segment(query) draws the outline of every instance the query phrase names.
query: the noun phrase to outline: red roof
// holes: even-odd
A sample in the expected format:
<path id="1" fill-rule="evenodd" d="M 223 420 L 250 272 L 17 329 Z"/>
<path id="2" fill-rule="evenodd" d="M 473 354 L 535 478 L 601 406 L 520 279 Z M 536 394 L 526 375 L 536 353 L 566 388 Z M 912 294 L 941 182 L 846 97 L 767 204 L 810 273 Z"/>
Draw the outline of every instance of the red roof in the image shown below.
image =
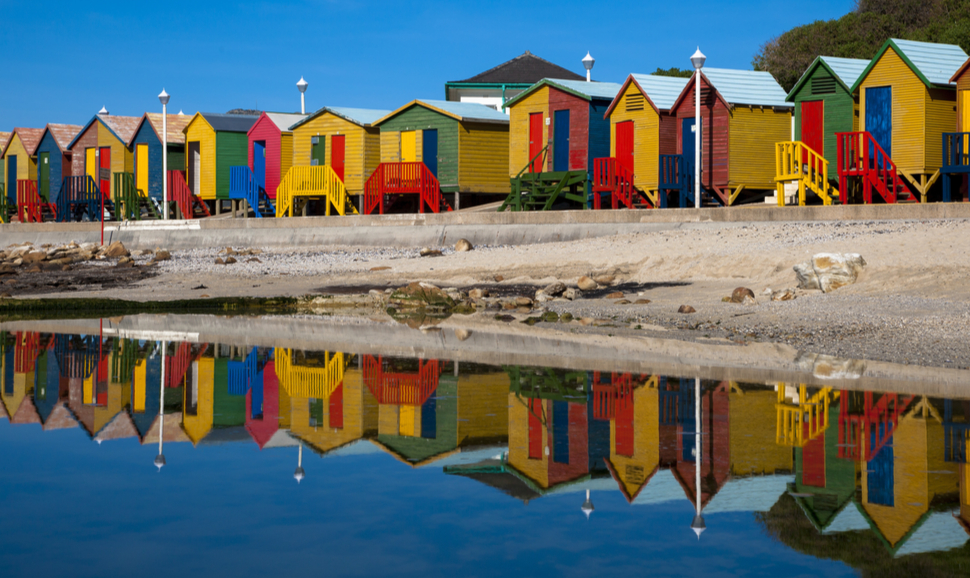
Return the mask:
<path id="1" fill-rule="evenodd" d="M 64 402 L 59 402 L 48 417 L 43 426 L 44 431 L 77 428 L 78 424 L 73 415 Z"/>
<path id="2" fill-rule="evenodd" d="M 83 127 L 79 125 L 49 123 L 44 130 L 49 131 L 54 138 L 55 142 L 62 152 L 67 152 L 68 146 L 82 129 Z"/>
<path id="3" fill-rule="evenodd" d="M 10 421 L 13 424 L 41 424 L 41 419 L 31 397 L 28 396 L 23 399 L 17 411 Z"/>
<path id="4" fill-rule="evenodd" d="M 107 127 L 113 131 L 126 146 L 130 142 L 138 128 L 141 121 L 142 117 L 119 116 L 99 114 L 98 117 Z"/>
<path id="5" fill-rule="evenodd" d="M 29 155 L 33 156 L 44 132 L 44 129 L 40 129 L 16 127 L 5 144 L 3 150 L 3 154 L 5 157 L 9 144 L 12 142 L 14 134 L 19 135 L 21 141 L 25 149 Z"/>

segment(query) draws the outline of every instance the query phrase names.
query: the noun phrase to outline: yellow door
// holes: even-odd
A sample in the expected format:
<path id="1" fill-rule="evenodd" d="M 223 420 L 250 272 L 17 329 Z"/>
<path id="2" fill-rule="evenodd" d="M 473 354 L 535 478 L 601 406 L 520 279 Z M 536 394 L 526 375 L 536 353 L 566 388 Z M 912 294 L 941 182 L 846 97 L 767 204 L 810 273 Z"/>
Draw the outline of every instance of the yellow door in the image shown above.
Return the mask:
<path id="1" fill-rule="evenodd" d="M 136 186 L 141 196 L 147 196 L 148 192 L 148 177 L 149 169 L 148 144 L 137 144 L 135 159 L 136 165 L 135 170 Z"/>
<path id="2" fill-rule="evenodd" d="M 97 182 L 98 178 L 97 148 L 86 148 L 85 167 L 85 173 Z"/>
<path id="3" fill-rule="evenodd" d="M 416 141 L 416 131 L 405 131 L 401 133 L 401 158 L 402 162 L 417 162 Z"/>

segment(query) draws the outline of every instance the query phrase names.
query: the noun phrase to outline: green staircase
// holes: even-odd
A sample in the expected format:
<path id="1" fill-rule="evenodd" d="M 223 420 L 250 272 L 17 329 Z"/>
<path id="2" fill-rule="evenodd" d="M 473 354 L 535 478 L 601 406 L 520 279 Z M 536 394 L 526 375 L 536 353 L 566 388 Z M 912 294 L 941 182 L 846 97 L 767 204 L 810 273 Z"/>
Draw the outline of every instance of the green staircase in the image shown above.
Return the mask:
<path id="1" fill-rule="evenodd" d="M 514 178 L 510 179 L 511 189 L 510 194 L 497 211 L 520 211 L 550 210 L 558 203 L 567 201 L 579 205 L 575 208 L 587 208 L 588 172 L 581 171 L 532 172 L 531 169 L 541 156 L 540 166 L 545 166 L 548 146 L 546 144 Z"/>

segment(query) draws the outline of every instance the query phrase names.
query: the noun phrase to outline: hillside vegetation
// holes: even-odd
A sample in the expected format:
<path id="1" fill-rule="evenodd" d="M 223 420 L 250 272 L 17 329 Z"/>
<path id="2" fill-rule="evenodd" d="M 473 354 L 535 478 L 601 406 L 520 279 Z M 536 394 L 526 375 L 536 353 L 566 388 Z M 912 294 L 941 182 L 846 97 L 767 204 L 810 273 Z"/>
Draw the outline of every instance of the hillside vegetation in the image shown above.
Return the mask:
<path id="1" fill-rule="evenodd" d="M 958 45 L 970 53 L 970 0 L 858 0 L 853 11 L 836 20 L 820 21 L 794 28 L 764 43 L 751 62 L 755 69 L 771 72 L 786 91 L 790 90 L 818 55 L 870 59 L 888 38 L 896 38 Z"/>

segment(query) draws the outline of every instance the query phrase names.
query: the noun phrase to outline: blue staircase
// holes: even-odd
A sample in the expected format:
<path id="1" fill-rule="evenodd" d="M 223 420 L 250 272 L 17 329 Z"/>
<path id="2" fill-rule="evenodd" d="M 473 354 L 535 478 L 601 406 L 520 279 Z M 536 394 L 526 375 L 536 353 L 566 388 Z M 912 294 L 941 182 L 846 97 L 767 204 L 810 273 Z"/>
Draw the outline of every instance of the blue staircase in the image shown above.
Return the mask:
<path id="1" fill-rule="evenodd" d="M 243 361 L 236 361 L 232 360 L 227 363 L 228 373 L 228 390 L 231 395 L 241 396 L 245 395 L 253 386 L 257 382 L 259 374 L 265 365 L 265 358 L 261 364 L 259 357 L 257 347 L 252 347 L 250 351 Z"/>
<path id="2" fill-rule="evenodd" d="M 245 200 L 258 218 L 275 215 L 276 211 L 274 203 L 269 197 L 265 189 L 257 184 L 254 173 L 248 166 L 230 167 L 230 180 L 229 199 L 236 200 Z"/>

